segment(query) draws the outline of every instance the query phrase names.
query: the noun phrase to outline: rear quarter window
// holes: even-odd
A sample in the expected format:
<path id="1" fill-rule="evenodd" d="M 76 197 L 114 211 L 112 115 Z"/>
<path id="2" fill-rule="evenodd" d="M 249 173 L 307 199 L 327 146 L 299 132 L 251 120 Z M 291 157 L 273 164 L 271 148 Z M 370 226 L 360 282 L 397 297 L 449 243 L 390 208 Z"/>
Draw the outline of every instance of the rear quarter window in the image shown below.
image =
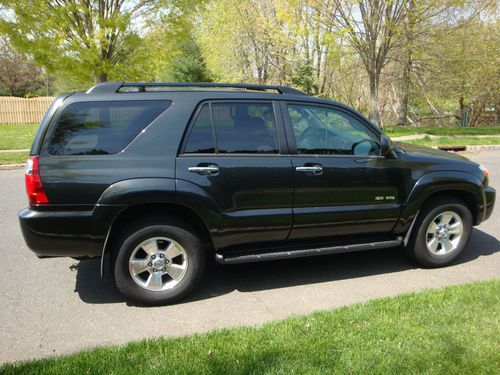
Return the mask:
<path id="1" fill-rule="evenodd" d="M 81 102 L 68 105 L 60 115 L 53 134 L 49 144 L 49 153 L 53 155 L 102 155 L 118 153 L 130 144 L 139 134 L 143 130 L 171 105 L 171 101 L 109 101 L 107 102 Z"/>

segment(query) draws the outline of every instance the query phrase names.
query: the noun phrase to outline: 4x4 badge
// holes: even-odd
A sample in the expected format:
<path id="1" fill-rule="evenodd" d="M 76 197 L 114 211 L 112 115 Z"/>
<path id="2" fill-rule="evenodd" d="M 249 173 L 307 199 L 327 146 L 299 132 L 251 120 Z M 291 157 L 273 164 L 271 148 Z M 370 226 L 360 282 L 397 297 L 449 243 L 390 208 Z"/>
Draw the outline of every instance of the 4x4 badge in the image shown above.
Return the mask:
<path id="1" fill-rule="evenodd" d="M 376 201 L 389 200 L 395 200 L 395 196 L 376 196 L 375 199 Z"/>

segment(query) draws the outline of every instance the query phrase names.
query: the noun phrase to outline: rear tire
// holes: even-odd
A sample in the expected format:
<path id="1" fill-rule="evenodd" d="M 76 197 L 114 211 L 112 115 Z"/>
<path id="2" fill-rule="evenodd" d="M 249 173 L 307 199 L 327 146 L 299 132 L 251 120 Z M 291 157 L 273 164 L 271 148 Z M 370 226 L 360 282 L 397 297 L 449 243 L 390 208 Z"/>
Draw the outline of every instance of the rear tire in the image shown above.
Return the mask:
<path id="1" fill-rule="evenodd" d="M 413 234 L 411 235 L 410 242 L 406 250 L 412 258 L 422 265 L 428 267 L 442 267 L 448 265 L 459 256 L 466 246 L 469 240 L 473 222 L 471 213 L 467 206 L 461 200 L 451 197 L 446 197 L 432 200 L 425 204 L 418 216 Z"/>
<path id="2" fill-rule="evenodd" d="M 206 261 L 206 252 L 200 239 L 196 232 L 185 223 L 173 218 L 152 218 L 137 222 L 128 226 L 116 243 L 114 262 L 114 276 L 117 287 L 121 293 L 131 300 L 141 304 L 152 305 L 162 305 L 172 303 L 186 296 L 192 291 L 203 275 Z"/>

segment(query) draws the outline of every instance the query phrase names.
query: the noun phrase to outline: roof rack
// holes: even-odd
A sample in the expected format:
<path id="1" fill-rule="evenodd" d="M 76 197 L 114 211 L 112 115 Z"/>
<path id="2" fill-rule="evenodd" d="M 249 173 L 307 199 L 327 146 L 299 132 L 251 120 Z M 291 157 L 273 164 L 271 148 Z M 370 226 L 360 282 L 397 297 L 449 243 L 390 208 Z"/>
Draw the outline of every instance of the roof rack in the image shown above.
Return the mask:
<path id="1" fill-rule="evenodd" d="M 122 82 L 107 82 L 95 85 L 87 91 L 87 94 L 127 92 L 135 92 L 158 91 L 158 88 L 167 88 L 180 89 L 184 88 L 189 89 L 235 89 L 253 91 L 275 91 L 280 94 L 303 95 L 308 95 L 302 91 L 286 86 L 267 85 L 247 84 L 209 83 L 205 82 L 195 83 L 161 82 L 140 82 L 136 83 Z"/>

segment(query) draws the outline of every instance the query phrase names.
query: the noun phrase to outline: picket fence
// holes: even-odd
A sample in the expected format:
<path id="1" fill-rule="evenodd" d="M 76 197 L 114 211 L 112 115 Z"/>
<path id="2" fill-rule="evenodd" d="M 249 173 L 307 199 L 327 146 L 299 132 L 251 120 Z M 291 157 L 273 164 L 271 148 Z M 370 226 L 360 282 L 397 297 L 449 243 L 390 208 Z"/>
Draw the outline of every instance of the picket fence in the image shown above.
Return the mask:
<path id="1" fill-rule="evenodd" d="M 31 124 L 40 122 L 49 106 L 55 98 L 53 97 L 39 97 L 27 99 L 26 98 L 10 97 L 6 97 L 0 96 L 0 124 Z"/>

